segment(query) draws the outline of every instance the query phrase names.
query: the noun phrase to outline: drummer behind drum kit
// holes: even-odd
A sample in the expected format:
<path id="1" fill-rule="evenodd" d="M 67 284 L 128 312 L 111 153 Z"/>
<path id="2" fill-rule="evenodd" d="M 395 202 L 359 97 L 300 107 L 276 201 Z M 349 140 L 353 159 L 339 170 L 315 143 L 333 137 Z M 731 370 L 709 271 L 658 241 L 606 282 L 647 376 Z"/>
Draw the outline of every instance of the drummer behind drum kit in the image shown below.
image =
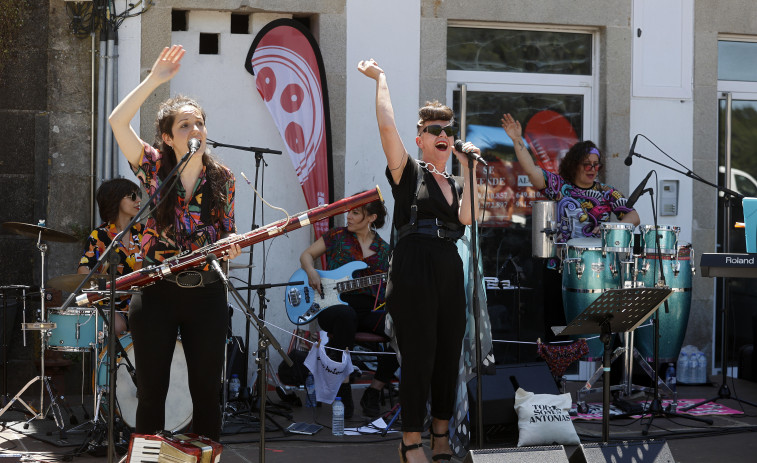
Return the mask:
<path id="1" fill-rule="evenodd" d="M 45 311 L 45 260 L 47 246 L 43 241 L 53 241 L 65 243 L 74 243 L 78 241 L 74 236 L 45 227 L 41 220 L 37 225 L 13 222 L 2 223 L 5 229 L 24 236 L 37 238 L 37 247 L 41 253 L 40 316 L 39 321 L 27 323 L 24 302 L 22 328 L 26 345 L 26 330 L 40 331 L 40 375 L 33 378 L 9 401 L 4 401 L 4 406 L 0 411 L 0 417 L 16 402 L 22 404 L 31 416 L 26 425 L 33 420 L 45 418 L 50 410 L 63 440 L 67 432 L 76 432 L 76 428 L 64 430 L 63 418 L 57 401 L 58 397 L 50 380 L 45 374 L 45 353 L 47 349 L 65 352 L 92 353 L 94 366 L 92 378 L 94 398 L 92 423 L 100 423 L 100 408 L 107 410 L 108 401 L 103 399 L 111 389 L 108 385 L 108 361 L 111 354 L 107 350 L 107 326 L 96 307 L 55 307 Z M 188 389 L 187 368 L 181 341 L 178 339 L 171 366 L 171 378 L 166 405 L 166 430 L 177 431 L 186 427 L 191 420 L 192 410 Z M 130 333 L 120 337 L 120 344 L 123 348 L 123 353 L 117 356 L 117 366 L 116 395 L 119 413 L 124 423 L 133 428 L 136 423 L 136 386 L 132 375 L 134 368 L 134 356 Z M 71 274 L 53 278 L 48 282 L 49 286 L 64 291 L 73 292 L 87 276 L 83 274 Z M 21 397 L 37 380 L 42 382 L 37 411 Z M 3 294 L 8 290 L 21 288 L 25 292 L 29 287 L 15 285 L 11 287 L 0 287 Z M 46 411 L 44 391 L 47 390 L 50 402 Z M 91 287 L 84 292 L 97 291 Z"/>
<path id="2" fill-rule="evenodd" d="M 694 251 L 689 243 L 679 243 L 680 227 L 665 225 L 640 225 L 640 247 L 634 252 L 634 225 L 625 223 L 601 223 L 600 228 L 600 238 L 575 238 L 563 243 L 554 243 L 554 236 L 557 232 L 556 203 L 552 201 L 535 201 L 532 206 L 533 227 L 532 231 L 533 257 L 552 258 L 557 257 L 561 260 L 563 307 L 567 323 L 571 321 L 607 290 L 614 289 L 663 286 L 663 281 L 674 292 L 668 301 L 669 311 L 659 310 L 659 363 L 675 362 L 682 346 L 688 322 L 691 299 L 692 277 L 694 273 Z M 654 357 L 654 330 L 646 326 L 636 336 L 638 349 L 648 362 Z M 626 357 L 624 376 L 626 392 L 630 394 L 630 380 L 632 364 L 629 357 L 634 351 L 634 332 L 624 334 Z M 598 339 L 588 340 L 590 350 L 588 357 L 601 360 L 603 347 Z M 653 372 L 645 362 L 640 362 L 647 373 Z M 658 259 L 662 259 L 662 279 Z M 659 251 L 654 242 L 659 238 Z"/>

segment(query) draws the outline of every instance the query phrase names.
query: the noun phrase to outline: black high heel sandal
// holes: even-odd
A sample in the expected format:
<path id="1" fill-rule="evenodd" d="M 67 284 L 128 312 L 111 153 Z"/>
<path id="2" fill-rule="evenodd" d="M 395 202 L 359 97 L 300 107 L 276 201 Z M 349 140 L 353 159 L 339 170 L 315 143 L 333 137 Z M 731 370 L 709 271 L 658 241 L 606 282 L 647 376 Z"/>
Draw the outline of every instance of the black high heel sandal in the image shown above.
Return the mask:
<path id="1" fill-rule="evenodd" d="M 449 429 L 444 433 L 440 434 L 434 433 L 433 428 L 431 427 L 429 428 L 430 438 L 430 447 L 433 452 L 435 445 L 435 439 L 438 438 L 445 438 L 443 437 L 449 438 Z M 442 460 L 447 461 L 451 461 L 453 455 L 448 453 L 439 454 L 432 456 L 432 461 L 438 461 Z"/>
<path id="2" fill-rule="evenodd" d="M 398 449 L 402 463 L 407 463 L 406 453 L 413 450 L 417 449 L 422 448 L 422 443 L 418 443 L 414 444 L 406 445 L 402 439 L 401 444 Z"/>

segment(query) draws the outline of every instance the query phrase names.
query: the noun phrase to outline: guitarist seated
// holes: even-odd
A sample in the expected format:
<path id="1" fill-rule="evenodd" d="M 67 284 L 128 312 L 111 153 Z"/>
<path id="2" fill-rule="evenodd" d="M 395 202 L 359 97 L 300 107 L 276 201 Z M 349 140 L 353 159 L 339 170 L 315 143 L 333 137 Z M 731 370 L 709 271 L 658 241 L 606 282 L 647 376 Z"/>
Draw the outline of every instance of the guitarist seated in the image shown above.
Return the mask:
<path id="1" fill-rule="evenodd" d="M 314 261 L 325 254 L 327 270 L 333 270 L 353 261 L 364 261 L 368 267 L 355 273 L 354 278 L 384 273 L 388 272 L 389 246 L 375 231 L 384 225 L 387 212 L 382 201 L 375 201 L 349 211 L 347 218 L 347 227 L 333 228 L 323 235 L 300 255 L 301 266 L 308 276 L 308 285 L 321 294 L 321 278 L 314 266 Z M 384 335 L 385 310 L 373 310 L 383 305 L 385 296 L 385 282 L 381 284 L 342 294 L 341 298 L 347 305 L 335 305 L 321 311 L 318 317 L 319 326 L 329 333 L 328 347 L 336 349 L 352 349 L 357 330 Z M 377 370 L 370 386 L 365 391 L 360 402 L 365 416 L 372 418 L 380 415 L 379 399 L 381 390 L 386 382 L 390 381 L 399 366 L 395 355 L 379 355 Z M 345 406 L 345 418 L 350 419 L 355 411 L 349 380 L 345 380 L 338 392 Z M 328 354 L 334 361 L 341 361 L 341 352 L 328 349 Z"/>

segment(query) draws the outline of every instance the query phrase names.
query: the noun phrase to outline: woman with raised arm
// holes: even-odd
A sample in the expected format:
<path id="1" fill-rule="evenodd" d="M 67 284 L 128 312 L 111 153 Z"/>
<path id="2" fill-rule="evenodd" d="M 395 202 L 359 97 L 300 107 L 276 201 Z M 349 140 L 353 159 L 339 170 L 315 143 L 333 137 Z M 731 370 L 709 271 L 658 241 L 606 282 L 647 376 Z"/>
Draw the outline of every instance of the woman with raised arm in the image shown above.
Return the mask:
<path id="1" fill-rule="evenodd" d="M 207 134 L 205 113 L 195 100 L 182 96 L 171 98 L 160 105 L 156 120 L 156 134 L 153 146 L 142 140 L 129 123 L 150 94 L 176 75 L 185 51 L 180 45 L 174 45 L 163 50 L 146 78 L 114 108 L 109 120 L 119 146 L 145 190 L 151 195 L 163 183 L 168 183 L 158 196 L 148 219 L 141 244 L 144 266 L 158 264 L 185 251 L 192 251 L 216 242 L 235 232 L 234 209 L 235 182 L 232 172 L 212 157 L 206 144 Z M 229 320 L 225 289 L 217 274 L 209 269 L 198 268 L 174 275 L 170 274 L 156 284 L 143 288 L 141 304 L 131 304 L 130 320 L 137 371 L 138 401 L 135 432 L 152 434 L 165 429 L 165 403 L 170 381 L 169 377 L 174 347 L 180 334 L 187 362 L 189 388 L 193 404 L 192 431 L 215 440 L 220 438 L 221 422 L 220 397 L 226 333 Z M 188 151 L 191 139 L 199 141 L 199 147 L 172 179 L 166 176 Z M 242 252 L 238 245 L 232 245 L 226 258 L 232 259 Z"/>
<path id="2" fill-rule="evenodd" d="M 408 154 L 397 130 L 385 73 L 373 59 L 359 62 L 358 70 L 376 81 L 376 113 L 381 142 L 387 161 L 386 174 L 391 186 L 395 203 L 393 216 L 397 239 L 390 263 L 387 291 L 387 308 L 393 320 L 401 358 L 400 397 L 403 435 L 399 450 L 402 462 L 427 461 L 421 442 L 429 395 L 431 399 L 431 414 L 430 445 L 434 461 L 449 461 L 452 457 L 449 444 L 449 422 L 454 409 L 458 365 L 466 323 L 465 315 L 466 303 L 463 268 L 455 243 L 463 234 L 464 226 L 472 223 L 470 200 L 473 189 L 467 181 L 469 174 L 467 153 L 480 153 L 479 149 L 469 142 L 464 144 L 461 153 L 453 149 L 456 130 L 452 109 L 437 102 L 430 102 L 420 108 L 415 143 L 421 152 L 421 160 L 417 160 Z M 463 169 L 463 177 L 454 177 L 446 172 L 446 163 L 453 151 Z M 475 214 L 479 205 L 475 197 Z"/>
<path id="3" fill-rule="evenodd" d="M 544 170 L 536 165 L 523 140 L 521 123 L 508 114 L 503 114 L 502 127 L 513 142 L 516 157 L 535 188 L 543 192 L 547 198 L 558 202 L 559 216 L 564 218 L 559 231 L 558 242 L 565 242 L 572 238 L 599 237 L 601 223 L 610 221 L 612 212 L 616 214 L 620 222 L 637 225 L 641 222 L 638 214 L 633 208 L 626 206 L 626 198 L 614 187 L 597 181 L 598 175 L 603 166 L 601 162 L 601 152 L 591 140 L 581 141 L 573 145 L 561 161 L 557 174 Z"/>

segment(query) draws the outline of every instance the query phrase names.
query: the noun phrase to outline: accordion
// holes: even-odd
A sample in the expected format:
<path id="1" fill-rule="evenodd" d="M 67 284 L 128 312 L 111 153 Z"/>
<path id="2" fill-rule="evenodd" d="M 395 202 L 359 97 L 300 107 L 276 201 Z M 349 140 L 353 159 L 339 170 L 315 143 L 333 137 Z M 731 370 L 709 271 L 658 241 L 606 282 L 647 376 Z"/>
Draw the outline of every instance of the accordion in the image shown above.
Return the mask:
<path id="1" fill-rule="evenodd" d="M 219 462 L 223 448 L 221 444 L 199 435 L 188 433 L 186 434 L 176 434 L 172 436 L 132 434 L 127 456 L 126 463 L 215 463 Z"/>

